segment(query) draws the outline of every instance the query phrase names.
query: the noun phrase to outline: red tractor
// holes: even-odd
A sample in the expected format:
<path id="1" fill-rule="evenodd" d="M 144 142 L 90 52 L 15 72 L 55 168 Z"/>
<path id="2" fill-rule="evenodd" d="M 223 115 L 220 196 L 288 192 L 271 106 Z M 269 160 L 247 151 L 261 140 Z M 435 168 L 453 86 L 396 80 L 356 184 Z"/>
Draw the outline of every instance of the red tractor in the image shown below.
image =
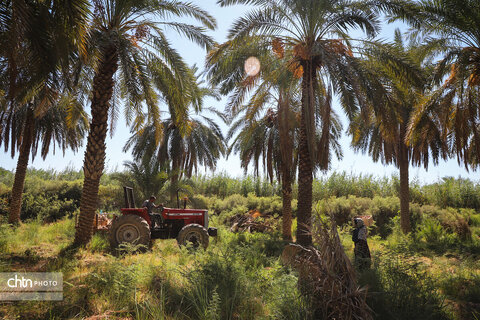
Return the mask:
<path id="1" fill-rule="evenodd" d="M 208 228 L 208 212 L 204 209 L 186 209 L 186 199 L 184 203 L 184 208 L 168 208 L 164 207 L 160 213 L 148 214 L 147 208 L 134 208 L 133 188 L 124 187 L 125 207 L 121 209 L 121 216 L 113 220 L 112 224 L 109 231 L 109 239 L 112 248 L 116 248 L 123 243 L 128 243 L 136 245 L 143 245 L 145 248 L 149 246 L 152 239 L 167 239 L 176 238 L 180 246 L 191 244 L 195 248 L 200 246 L 207 248 L 209 241 L 209 236 L 217 236 L 217 228 Z"/>

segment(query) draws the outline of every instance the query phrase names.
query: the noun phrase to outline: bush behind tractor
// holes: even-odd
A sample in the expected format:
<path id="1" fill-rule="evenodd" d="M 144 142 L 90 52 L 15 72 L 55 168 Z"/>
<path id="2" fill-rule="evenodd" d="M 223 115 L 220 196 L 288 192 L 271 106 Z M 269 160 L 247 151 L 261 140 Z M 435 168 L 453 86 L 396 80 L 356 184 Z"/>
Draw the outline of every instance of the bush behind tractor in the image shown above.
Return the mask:
<path id="1" fill-rule="evenodd" d="M 205 209 L 186 209 L 186 198 L 184 201 L 184 208 L 172 208 L 161 207 L 161 212 L 149 214 L 147 208 L 135 208 L 134 204 L 133 189 L 129 187 L 124 187 L 125 208 L 121 208 L 121 216 L 115 218 L 109 230 L 109 239 L 111 247 L 114 249 L 118 248 L 122 243 L 127 243 L 135 245 L 141 245 L 145 248 L 149 247 L 152 239 L 169 239 L 176 238 L 179 245 L 184 246 L 191 245 L 195 248 L 202 247 L 207 249 L 209 242 L 209 236 L 217 236 L 217 228 L 208 228 L 208 211 Z M 178 192 L 177 193 L 177 202 L 179 207 Z"/>

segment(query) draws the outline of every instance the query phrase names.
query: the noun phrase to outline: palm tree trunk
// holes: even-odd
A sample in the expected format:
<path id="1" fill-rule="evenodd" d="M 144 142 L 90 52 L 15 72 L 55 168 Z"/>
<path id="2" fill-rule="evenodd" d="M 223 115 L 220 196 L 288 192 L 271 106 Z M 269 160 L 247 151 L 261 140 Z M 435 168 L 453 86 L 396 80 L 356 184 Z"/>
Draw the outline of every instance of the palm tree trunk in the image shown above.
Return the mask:
<path id="1" fill-rule="evenodd" d="M 282 235 L 284 240 L 291 241 L 292 239 L 292 233 L 291 229 L 292 225 L 292 210 L 291 206 L 292 194 L 292 183 L 290 173 L 285 170 L 282 177 L 282 203 L 283 207 L 282 214 Z"/>
<path id="2" fill-rule="evenodd" d="M 313 116 L 313 107 L 312 103 L 313 97 L 311 96 L 313 93 L 311 89 L 314 79 L 314 71 L 310 62 L 306 62 L 303 66 L 304 71 L 302 83 L 302 111 L 300 127 L 299 142 L 299 162 L 298 185 L 298 203 L 297 226 L 297 243 L 303 246 L 308 246 L 312 245 L 311 225 L 312 199 L 312 194 L 313 170 L 308 140 L 307 131 Z"/>
<path id="3" fill-rule="evenodd" d="M 288 94 L 285 90 L 281 89 L 279 94 L 278 113 L 278 120 L 279 136 L 281 159 L 280 164 L 282 187 L 282 203 L 283 207 L 282 214 L 282 235 L 284 240 L 288 241 L 292 241 L 292 233 L 291 229 L 292 225 L 292 210 L 291 206 L 292 194 L 292 178 L 291 174 L 292 170 L 293 146 L 293 134 L 290 123 L 291 118 L 293 115 L 290 111 Z"/>
<path id="4" fill-rule="evenodd" d="M 20 221 L 20 217 L 24 184 L 33 138 L 35 123 L 33 109 L 28 108 L 25 123 L 20 150 L 19 156 L 17 163 L 12 191 L 12 195 L 9 214 L 8 223 L 13 224 L 18 224 Z"/>
<path id="5" fill-rule="evenodd" d="M 117 69 L 118 65 L 118 56 L 116 47 L 111 47 L 106 49 L 102 55 L 101 63 L 94 77 L 91 108 L 92 121 L 91 121 L 84 161 L 84 180 L 81 199 L 79 218 L 74 241 L 74 245 L 83 245 L 88 243 L 92 237 L 95 214 L 98 202 L 98 192 L 100 180 L 103 173 L 106 147 L 105 143 L 108 125 L 108 111 L 113 91 L 114 82 L 113 76 Z"/>
<path id="6" fill-rule="evenodd" d="M 400 211 L 401 227 L 403 232 L 407 233 L 411 231 L 410 217 L 409 206 L 409 155 L 408 148 L 405 144 L 406 127 L 403 123 L 400 127 L 401 135 L 400 133 L 399 152 L 399 156 L 400 184 Z"/>

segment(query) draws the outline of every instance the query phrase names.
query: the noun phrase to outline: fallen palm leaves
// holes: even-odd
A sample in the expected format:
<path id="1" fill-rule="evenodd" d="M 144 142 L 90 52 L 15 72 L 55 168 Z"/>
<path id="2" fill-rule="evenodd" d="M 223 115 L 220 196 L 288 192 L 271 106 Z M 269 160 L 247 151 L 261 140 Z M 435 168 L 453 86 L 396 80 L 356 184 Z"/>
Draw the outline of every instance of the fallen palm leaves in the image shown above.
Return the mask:
<path id="1" fill-rule="evenodd" d="M 273 231 L 275 222 L 273 221 L 275 220 L 271 215 L 267 215 L 263 214 L 256 210 L 251 210 L 246 214 L 238 214 L 228 219 L 228 225 L 231 225 L 230 232 L 244 232 L 246 231 L 251 233 L 256 232 L 260 232 Z"/>
<path id="2" fill-rule="evenodd" d="M 373 319 L 371 311 L 366 302 L 366 290 L 358 288 L 354 269 L 342 246 L 337 232 L 335 223 L 330 220 L 319 220 L 312 231 L 315 241 L 318 245 L 318 248 L 310 247 L 306 248 L 295 244 L 290 244 L 286 246 L 282 254 L 282 262 L 296 269 L 299 274 L 299 287 L 303 295 L 311 298 L 315 314 L 315 318 L 328 319 Z"/>

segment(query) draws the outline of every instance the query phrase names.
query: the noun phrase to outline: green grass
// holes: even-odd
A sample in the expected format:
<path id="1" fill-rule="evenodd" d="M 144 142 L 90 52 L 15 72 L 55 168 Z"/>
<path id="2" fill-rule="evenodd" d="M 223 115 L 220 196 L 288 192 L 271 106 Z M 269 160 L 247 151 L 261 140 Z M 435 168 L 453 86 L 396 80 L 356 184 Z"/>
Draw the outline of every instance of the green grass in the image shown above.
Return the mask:
<path id="1" fill-rule="evenodd" d="M 25 223 L 16 229 L 2 229 L 2 243 L 9 251 L 2 253 L 0 261 L 8 271 L 14 268 L 33 268 L 46 264 L 45 270 L 63 270 L 65 279 L 64 302 L 40 302 L 18 303 L 0 306 L 0 316 L 19 317 L 23 319 L 69 319 L 103 315 L 115 319 L 129 318 L 136 319 L 312 319 L 310 302 L 298 292 L 296 273 L 280 264 L 279 259 L 284 243 L 278 234 L 233 234 L 220 225 L 219 236 L 206 251 L 191 252 L 179 248 L 174 240 L 157 240 L 149 252 L 142 254 L 126 254 L 117 257 L 110 255 L 105 236 L 97 233 L 88 247 L 72 253 L 65 249 L 71 241 L 73 233 L 73 221 L 67 219 L 46 226 L 36 222 Z M 480 264 L 474 256 L 463 256 L 461 250 L 451 249 L 446 256 L 438 254 L 435 250 L 427 248 L 417 251 L 413 245 L 416 239 L 398 233 L 398 219 L 394 219 L 393 233 L 385 239 L 375 236 L 368 238 L 374 261 L 372 269 L 359 275 L 359 283 L 369 288 L 368 302 L 376 314 L 376 319 L 438 319 L 468 319 L 475 314 L 480 295 Z M 353 249 L 348 226 L 344 226 L 339 235 L 349 257 L 353 258 Z M 34 254 L 32 248 L 45 248 Z"/>
<path id="2" fill-rule="evenodd" d="M 311 302 L 297 291 L 297 273 L 281 265 L 279 257 L 285 244 L 280 237 L 280 218 L 275 225 L 276 231 L 268 234 L 231 233 L 226 222 L 232 216 L 254 210 L 279 218 L 282 207 L 279 185 L 248 177 L 235 180 L 224 175 L 194 178 L 190 181 L 196 193 L 190 200 L 195 207 L 207 208 L 211 215 L 210 224 L 219 228 L 219 237 L 211 242 L 209 248 L 195 253 L 179 248 L 175 240 L 156 240 L 151 250 L 138 255 L 126 248 L 123 255 L 111 256 L 106 235 L 96 234 L 86 249 L 70 250 L 74 235 L 74 218 L 67 218 L 78 203 L 78 172 L 62 173 L 35 171 L 31 177 L 28 201 L 33 215 L 53 195 L 55 209 L 28 220 L 16 228 L 6 225 L 5 213 L 11 177 L 7 174 L 0 178 L 0 236 L 0 271 L 63 271 L 65 280 L 64 302 L 27 302 L 0 305 L 0 319 L 78 319 L 96 316 L 112 319 L 313 319 Z M 333 216 L 339 228 L 341 241 L 349 258 L 353 259 L 353 244 L 351 240 L 351 219 L 357 215 L 369 214 L 375 217 L 375 224 L 369 228 L 369 244 L 373 257 L 372 269 L 359 275 L 359 283 L 369 288 L 367 301 L 379 319 L 446 319 L 480 319 L 480 215 L 477 201 L 480 197 L 479 183 L 460 179 L 446 179 L 430 185 L 411 184 L 412 198 L 411 209 L 413 232 L 407 236 L 400 231 L 399 221 L 398 178 L 379 178 L 340 173 L 314 182 L 314 207 L 317 214 Z M 113 208 L 113 203 L 119 203 L 117 185 L 107 176 L 102 183 L 102 209 Z M 52 223 L 46 223 L 42 215 L 56 215 L 64 209 L 66 216 Z M 57 186 L 60 181 L 69 181 L 61 191 Z M 295 198 L 292 203 L 294 218 L 298 207 Z M 293 219 L 293 232 L 297 226 Z"/>

